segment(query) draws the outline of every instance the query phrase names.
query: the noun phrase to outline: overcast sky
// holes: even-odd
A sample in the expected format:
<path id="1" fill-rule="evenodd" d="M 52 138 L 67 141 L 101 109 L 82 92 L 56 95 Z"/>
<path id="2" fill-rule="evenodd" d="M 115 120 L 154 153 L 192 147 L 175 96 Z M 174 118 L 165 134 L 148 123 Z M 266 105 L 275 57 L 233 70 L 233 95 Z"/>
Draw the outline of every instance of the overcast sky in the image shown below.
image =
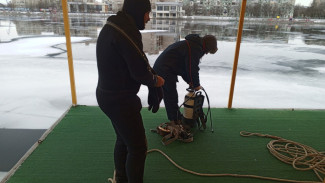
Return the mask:
<path id="1" fill-rule="evenodd" d="M 310 6 L 310 5 L 312 1 L 313 0 L 296 0 L 296 6 L 298 4 L 306 6 Z"/>
<path id="2" fill-rule="evenodd" d="M 311 4 L 312 0 L 296 0 L 296 4 L 304 5 L 305 6 L 309 6 Z M 0 3 L 6 4 L 6 0 L 0 0 Z M 98 0 L 96 1 L 100 1 L 102 0 Z"/>

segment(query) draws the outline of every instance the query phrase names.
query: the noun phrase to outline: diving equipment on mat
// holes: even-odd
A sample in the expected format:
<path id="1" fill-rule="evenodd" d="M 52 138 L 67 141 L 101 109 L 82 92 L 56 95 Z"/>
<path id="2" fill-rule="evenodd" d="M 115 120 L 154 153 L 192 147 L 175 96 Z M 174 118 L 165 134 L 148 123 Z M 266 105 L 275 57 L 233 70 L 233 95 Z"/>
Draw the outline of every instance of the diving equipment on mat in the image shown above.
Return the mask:
<path id="1" fill-rule="evenodd" d="M 192 142 L 193 140 L 193 134 L 181 124 L 177 123 L 178 122 L 170 121 L 172 122 L 161 123 L 155 130 L 151 129 L 151 131 L 159 134 L 159 135 L 163 136 L 162 140 L 161 140 L 164 145 L 167 145 L 171 143 L 176 140 L 179 140 L 185 142 Z"/>
<path id="2" fill-rule="evenodd" d="M 208 119 L 208 115 L 210 115 L 211 129 L 213 133 L 212 122 L 210 106 L 210 102 L 207 94 L 203 87 L 202 86 L 202 91 L 196 91 L 193 89 L 189 88 L 187 89 L 188 93 L 186 94 L 184 98 L 184 102 L 181 104 L 179 108 L 183 107 L 184 105 L 184 110 L 182 118 L 182 124 L 191 128 L 195 128 L 195 127 L 206 129 L 206 123 Z M 208 104 L 208 110 L 206 114 L 204 113 L 203 108 L 203 107 L 205 97 L 206 95 L 206 97 Z M 205 96 L 201 92 L 204 91 L 205 95 Z"/>
<path id="3" fill-rule="evenodd" d="M 210 104 L 208 96 L 203 87 L 202 89 L 205 93 L 208 103 L 208 110 L 207 115 L 203 113 L 203 108 L 204 98 L 205 98 L 201 91 L 196 91 L 192 89 L 187 89 L 188 93 L 185 97 L 185 100 L 179 108 L 181 108 L 184 104 L 184 115 L 177 119 L 182 119 L 182 120 L 166 122 L 162 123 L 155 129 L 151 129 L 151 132 L 155 132 L 162 136 L 163 136 L 162 141 L 163 145 L 167 145 L 171 143 L 176 140 L 179 140 L 185 142 L 193 142 L 193 132 L 190 130 L 196 127 L 206 129 L 206 124 L 208 115 L 210 114 L 211 130 L 213 133 L 212 122 L 210 107 Z"/>
<path id="4" fill-rule="evenodd" d="M 207 117 L 204 113 L 203 110 L 204 96 L 201 91 L 196 91 L 193 89 L 188 88 L 190 89 L 187 89 L 188 93 L 185 95 L 184 100 L 183 107 L 184 105 L 184 110 L 183 114 L 182 123 L 189 126 L 193 128 L 197 126 L 200 127 L 198 128 L 203 127 L 203 129 L 206 129 L 206 125 Z"/>

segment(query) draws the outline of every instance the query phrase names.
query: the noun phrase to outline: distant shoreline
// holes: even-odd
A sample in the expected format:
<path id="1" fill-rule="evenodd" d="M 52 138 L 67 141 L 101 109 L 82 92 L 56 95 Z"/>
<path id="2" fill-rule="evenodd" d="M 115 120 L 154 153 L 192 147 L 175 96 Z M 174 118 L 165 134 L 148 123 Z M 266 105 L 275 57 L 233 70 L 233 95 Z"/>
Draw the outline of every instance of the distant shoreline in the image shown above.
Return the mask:
<path id="1" fill-rule="evenodd" d="M 249 17 L 245 17 L 245 22 L 261 22 L 276 23 L 280 24 L 285 23 L 294 23 L 292 24 L 299 23 L 308 23 L 325 24 L 325 19 L 320 19 L 298 18 L 292 18 L 294 19 L 290 20 L 287 18 L 278 18 L 274 17 L 274 18 L 270 17 L 260 18 Z M 61 12 L 54 14 L 52 14 L 48 12 L 25 12 L 5 11 L 0 11 L 0 19 L 2 17 L 1 16 L 10 17 L 15 19 L 16 17 L 27 18 L 40 18 L 40 17 L 49 19 L 54 17 L 57 18 L 62 18 L 62 14 Z M 218 16 L 220 17 L 214 16 L 184 16 L 180 18 L 153 18 L 151 19 L 161 20 L 159 19 L 166 20 L 195 20 L 202 21 L 200 20 L 211 21 L 239 21 L 239 17 L 228 17 Z M 106 18 L 110 16 L 116 14 L 96 13 L 69 13 L 70 18 L 71 17 L 77 17 L 100 18 Z"/>

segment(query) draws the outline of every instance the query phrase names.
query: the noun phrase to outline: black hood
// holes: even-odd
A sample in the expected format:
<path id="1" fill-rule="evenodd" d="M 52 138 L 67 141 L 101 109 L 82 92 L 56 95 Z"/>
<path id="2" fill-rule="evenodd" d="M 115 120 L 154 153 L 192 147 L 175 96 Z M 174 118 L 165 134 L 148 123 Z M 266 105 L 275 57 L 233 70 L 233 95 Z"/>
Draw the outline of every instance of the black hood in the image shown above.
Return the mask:
<path id="1" fill-rule="evenodd" d="M 202 46 L 202 38 L 197 34 L 190 34 L 186 36 L 185 39 L 191 41 L 192 41 Z"/>
<path id="2" fill-rule="evenodd" d="M 185 39 L 192 42 L 192 43 L 196 44 L 196 47 L 197 51 L 198 51 L 202 54 L 198 55 L 200 56 L 200 59 L 204 54 L 205 53 L 203 45 L 203 41 L 201 37 L 199 36 L 201 35 L 195 34 L 190 34 L 186 36 L 185 35 Z"/>
<path id="3" fill-rule="evenodd" d="M 144 18 L 144 14 L 151 11 L 151 5 L 149 0 L 124 0 L 122 11 L 130 15 L 135 21 L 136 25 L 139 30 L 143 30 L 145 27 Z"/>
<path id="4" fill-rule="evenodd" d="M 133 41 L 137 44 L 139 48 L 143 49 L 142 38 L 142 36 L 135 23 L 134 19 L 128 14 L 122 11 L 118 11 L 116 15 L 112 15 L 106 20 L 115 24 L 123 30 L 128 36 L 132 38 Z"/>

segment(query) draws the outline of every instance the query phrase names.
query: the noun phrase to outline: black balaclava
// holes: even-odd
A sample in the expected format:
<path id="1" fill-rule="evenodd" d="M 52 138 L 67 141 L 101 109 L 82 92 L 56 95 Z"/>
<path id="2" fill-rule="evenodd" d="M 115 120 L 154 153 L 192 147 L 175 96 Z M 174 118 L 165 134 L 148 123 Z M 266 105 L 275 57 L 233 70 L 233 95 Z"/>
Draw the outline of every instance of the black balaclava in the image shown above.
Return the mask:
<path id="1" fill-rule="evenodd" d="M 143 30 L 145 27 L 144 18 L 144 14 L 151 11 L 151 5 L 149 0 L 124 0 L 122 11 L 128 14 L 132 17 L 134 18 L 136 25 L 139 30 Z"/>
<path id="2" fill-rule="evenodd" d="M 217 46 L 217 40 L 215 36 L 211 35 L 207 35 L 203 37 L 203 47 L 205 47 L 205 52 L 208 53 L 214 54 L 218 49 Z"/>

